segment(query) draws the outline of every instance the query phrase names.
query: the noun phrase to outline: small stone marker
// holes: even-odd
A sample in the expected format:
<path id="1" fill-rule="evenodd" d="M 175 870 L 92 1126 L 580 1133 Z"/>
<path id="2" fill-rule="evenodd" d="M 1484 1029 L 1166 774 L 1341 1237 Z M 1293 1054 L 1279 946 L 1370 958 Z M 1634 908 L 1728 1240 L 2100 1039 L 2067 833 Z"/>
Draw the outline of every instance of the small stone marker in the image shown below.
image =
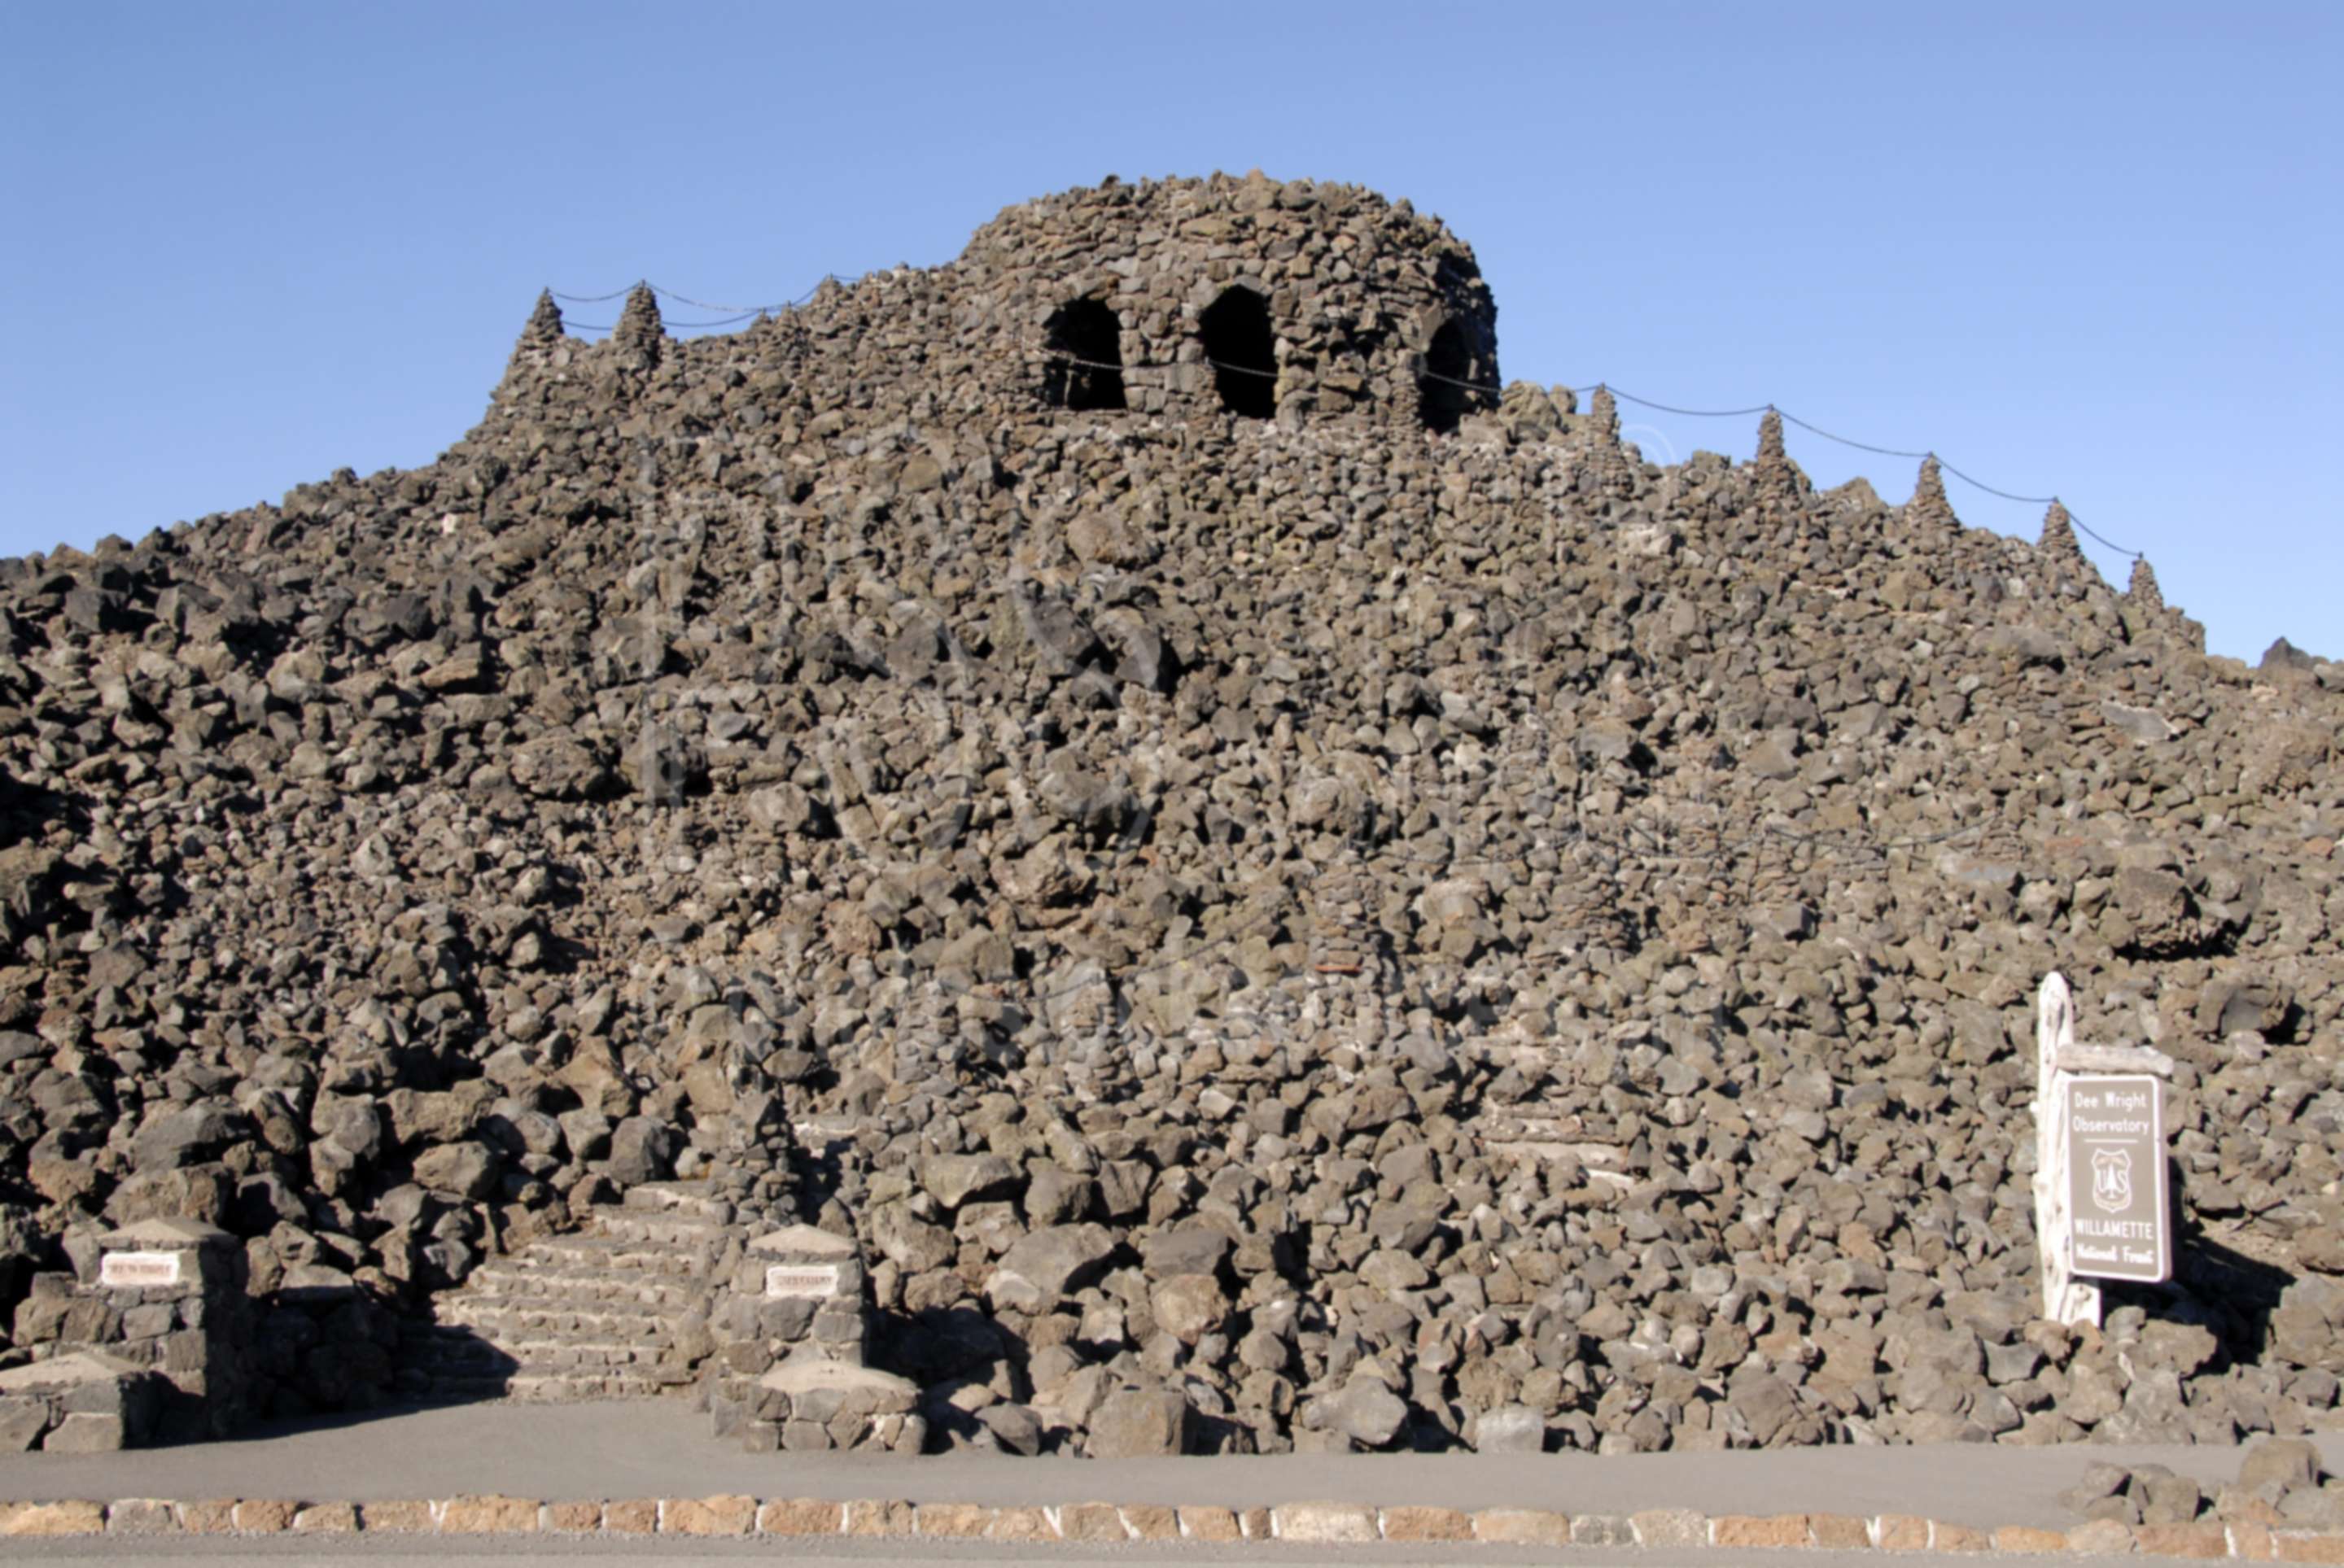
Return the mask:
<path id="1" fill-rule="evenodd" d="M 2067 1080 L 2065 1123 L 2070 1190 L 2071 1270 L 2076 1275 L 2161 1283 L 2172 1274 L 2162 1081 L 2149 1075 L 2076 1076 Z"/>
<path id="2" fill-rule="evenodd" d="M 177 1285 L 182 1280 L 182 1252 L 120 1251 L 105 1254 L 100 1262 L 99 1285 L 108 1288 L 139 1288 Z"/>
<path id="3" fill-rule="evenodd" d="M 765 1271 L 765 1294 L 769 1297 L 805 1297 L 826 1298 L 839 1294 L 842 1271 L 835 1264 L 773 1264 Z"/>

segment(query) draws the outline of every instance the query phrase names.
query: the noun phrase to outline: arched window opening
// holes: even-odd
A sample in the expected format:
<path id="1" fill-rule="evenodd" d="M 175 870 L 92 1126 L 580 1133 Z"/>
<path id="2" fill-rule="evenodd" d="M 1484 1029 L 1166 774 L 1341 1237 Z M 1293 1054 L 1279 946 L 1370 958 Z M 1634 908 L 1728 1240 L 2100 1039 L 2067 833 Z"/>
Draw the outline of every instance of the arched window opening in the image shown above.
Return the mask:
<path id="1" fill-rule="evenodd" d="M 1215 366 L 1215 385 L 1224 409 L 1244 417 L 1268 419 L 1276 412 L 1276 374 L 1275 342 L 1267 303 L 1258 291 L 1240 286 L 1226 289 L 1204 313 L 1200 320 L 1200 335 L 1206 357 Z"/>
<path id="2" fill-rule="evenodd" d="M 1455 433 L 1463 416 L 1483 405 L 1474 358 L 1460 324 L 1453 320 L 1445 323 L 1435 334 L 1423 357 L 1419 379 L 1419 414 L 1423 426 L 1437 434 Z"/>
<path id="3" fill-rule="evenodd" d="M 1045 370 L 1044 397 L 1048 406 L 1076 411 L 1126 409 L 1127 406 L 1120 356 L 1120 323 L 1113 310 L 1100 301 L 1085 299 L 1069 302 L 1052 315 L 1046 325 L 1046 342 L 1050 356 Z"/>

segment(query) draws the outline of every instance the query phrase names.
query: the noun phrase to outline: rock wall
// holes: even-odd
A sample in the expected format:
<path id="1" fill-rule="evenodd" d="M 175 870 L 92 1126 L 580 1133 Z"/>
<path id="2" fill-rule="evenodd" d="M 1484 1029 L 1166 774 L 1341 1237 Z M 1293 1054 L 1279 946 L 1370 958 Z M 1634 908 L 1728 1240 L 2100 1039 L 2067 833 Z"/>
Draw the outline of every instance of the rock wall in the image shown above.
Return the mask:
<path id="1" fill-rule="evenodd" d="M 1494 374 L 1493 309 L 1462 246 L 1402 207 L 1336 187 L 1218 179 L 1081 192 L 1004 214 L 956 264 L 872 276 L 733 336 L 670 341 L 644 292 L 605 343 L 574 341 L 542 301 L 480 426 L 428 468 L 300 486 L 280 504 L 1 566 L 0 1171 L 21 1255 L 153 1214 L 195 1214 L 243 1239 L 256 1290 L 340 1288 L 402 1308 L 634 1183 L 705 1177 L 753 1223 L 809 1220 L 865 1243 L 874 1363 L 916 1382 L 929 1443 L 1114 1452 L 1462 1445 L 1689 1448 L 1824 1441 L 2215 1437 L 2328 1420 L 2339 1371 L 2338 1259 L 2338 667 L 2215 660 L 2147 571 L 2114 592 L 2051 518 L 2044 548 L 1961 528 L 1930 465 L 1903 508 L 1860 482 L 1819 493 L 1766 430 L 1755 458 L 1654 466 L 1620 440 L 1615 409 L 1521 384 L 1427 427 L 1415 372 L 1445 326 Z M 2174 1288 L 2117 1296 L 2105 1335 L 2033 1322 L 2027 1000 L 2048 968 L 2076 982 L 2086 1038 L 2152 1040 L 2175 1056 L 2176 1182 L 2192 1227 Z M 1274 419 L 1223 412 L 1191 328 L 1223 285 L 1260 281 L 1277 340 Z M 1036 334 L 1074 297 L 1116 313 L 1127 407 L 1056 407 Z"/>

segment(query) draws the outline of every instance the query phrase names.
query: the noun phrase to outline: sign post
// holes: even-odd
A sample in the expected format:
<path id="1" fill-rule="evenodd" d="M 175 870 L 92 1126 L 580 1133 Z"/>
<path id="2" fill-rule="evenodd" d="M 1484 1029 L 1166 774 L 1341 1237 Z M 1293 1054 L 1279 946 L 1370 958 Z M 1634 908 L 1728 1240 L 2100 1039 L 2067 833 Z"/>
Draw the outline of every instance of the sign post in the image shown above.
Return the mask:
<path id="1" fill-rule="evenodd" d="M 2101 1322 L 2101 1292 L 2086 1279 L 2105 1278 L 2156 1282 L 2171 1277 L 2172 1246 L 2163 1112 L 2164 1081 L 2173 1074 L 2173 1060 L 2152 1048 L 2076 1046 L 2074 1038 L 2074 1003 L 2066 981 L 2056 971 L 2046 975 L 2038 995 L 2037 1160 L 2033 1183 L 2046 1318 L 2069 1325 Z"/>

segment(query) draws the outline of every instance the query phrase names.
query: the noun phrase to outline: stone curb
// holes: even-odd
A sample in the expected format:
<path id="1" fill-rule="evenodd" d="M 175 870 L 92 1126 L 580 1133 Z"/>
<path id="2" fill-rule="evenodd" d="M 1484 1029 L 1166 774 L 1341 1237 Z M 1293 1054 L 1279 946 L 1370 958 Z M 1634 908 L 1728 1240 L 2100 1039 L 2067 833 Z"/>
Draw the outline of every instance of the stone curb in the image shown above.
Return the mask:
<path id="1" fill-rule="evenodd" d="M 451 1535 L 532 1533 L 734 1537 L 879 1535 L 1037 1543 L 1278 1540 L 1301 1544 L 1482 1542 L 1514 1545 L 1710 1546 L 1738 1551 L 1811 1548 L 1845 1551 L 2128 1554 L 2164 1558 L 2344 1564 L 2344 1531 L 2214 1523 L 2134 1526 L 2101 1520 L 2063 1530 L 2013 1525 L 1992 1530 L 1909 1515 L 1716 1515 L 1667 1509 L 1624 1514 L 1305 1502 L 1266 1507 L 1070 1503 L 1051 1506 L 864 1500 L 759 1499 L 740 1495 L 569 1502 L 474 1494 L 439 1500 L 328 1502 L 264 1499 L 0 1502 L 0 1537 L 189 1534 L 329 1534 L 362 1532 Z"/>

